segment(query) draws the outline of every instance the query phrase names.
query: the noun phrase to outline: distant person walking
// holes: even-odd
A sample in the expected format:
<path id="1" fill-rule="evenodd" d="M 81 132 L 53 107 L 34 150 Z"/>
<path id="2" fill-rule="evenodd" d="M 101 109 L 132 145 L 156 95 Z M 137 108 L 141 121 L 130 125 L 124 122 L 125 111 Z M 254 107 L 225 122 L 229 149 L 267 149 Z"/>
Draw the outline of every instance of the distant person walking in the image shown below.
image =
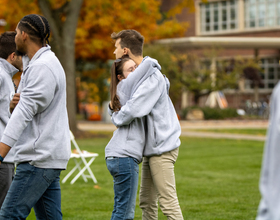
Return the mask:
<path id="1" fill-rule="evenodd" d="M 261 196 L 262 197 L 260 202 L 257 215 L 256 220 L 280 220 L 280 161 L 279 157 L 280 153 L 280 82 L 275 87 L 272 94 L 270 102 L 270 112 L 269 125 L 267 133 L 267 137 L 264 149 L 262 167 L 260 181 L 259 185 Z"/>
<path id="2" fill-rule="evenodd" d="M 1 138 L 10 116 L 9 109 L 11 99 L 11 95 L 15 94 L 15 88 L 13 83 L 12 78 L 18 71 L 22 71 L 22 59 L 20 55 L 17 55 L 16 50 L 15 38 L 16 32 L 5 32 L 0 35 L 0 113 L 0 138 Z M 14 152 L 11 150 L 7 155 L 3 161 L 0 166 L 0 209 L 5 198 L 14 176 L 14 168 L 15 170 L 14 161 Z"/>
<path id="3" fill-rule="evenodd" d="M 0 165 L 11 148 L 15 151 L 15 162 L 17 165 L 16 174 L 2 206 L 0 213 L 0 220 L 15 219 L 26 219 L 33 206 L 37 219 L 49 219 L 62 220 L 61 205 L 60 172 L 66 168 L 71 153 L 70 138 L 68 120 L 66 105 L 66 86 L 65 73 L 59 61 L 48 45 L 48 39 L 50 35 L 50 28 L 47 20 L 42 16 L 34 14 L 30 14 L 21 19 L 16 28 L 16 35 L 15 40 L 17 50 L 26 55 L 29 61 L 24 68 L 18 90 L 20 94 L 20 99 L 12 114 L 3 134 L 0 145 Z"/>

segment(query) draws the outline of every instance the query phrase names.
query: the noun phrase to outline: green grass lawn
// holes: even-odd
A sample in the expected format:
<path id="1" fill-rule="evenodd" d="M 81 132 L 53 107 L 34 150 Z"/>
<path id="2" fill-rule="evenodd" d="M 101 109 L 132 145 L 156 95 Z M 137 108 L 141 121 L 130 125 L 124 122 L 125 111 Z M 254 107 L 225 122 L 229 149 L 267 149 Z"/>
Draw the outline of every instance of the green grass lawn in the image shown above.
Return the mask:
<path id="1" fill-rule="evenodd" d="M 183 137 L 178 159 L 175 165 L 175 170 L 178 195 L 183 214 L 185 219 L 194 220 L 246 220 L 255 219 L 257 209 L 260 198 L 258 187 L 263 148 L 263 142 L 221 139 L 215 139 L 193 138 Z M 74 185 L 70 185 L 71 178 L 65 184 L 61 184 L 62 194 L 62 210 L 64 220 L 105 220 L 110 219 L 111 212 L 113 208 L 113 180 L 106 167 L 104 156 L 104 149 L 110 138 L 95 138 L 91 139 L 76 140 L 81 148 L 81 149 L 99 153 L 99 157 L 94 161 L 91 167 L 98 181 L 98 188 L 91 182 L 85 183 L 82 178 L 79 178 Z M 137 196 L 137 202 L 135 219 L 141 219 L 141 211 L 139 207 L 139 199 Z M 71 159 L 68 165 L 68 171 L 75 165 Z M 31 220 L 35 219 L 33 211 L 27 219 Z M 159 219 L 166 219 L 159 210 Z M 67 171 L 63 171 L 61 175 L 61 179 L 66 175 Z"/>
<path id="2" fill-rule="evenodd" d="M 252 135 L 265 136 L 267 131 L 267 129 L 247 129 L 249 128 L 241 129 L 230 129 L 221 128 L 217 129 L 183 129 L 183 131 L 189 131 L 206 132 L 224 133 L 237 134 L 245 134 Z"/>

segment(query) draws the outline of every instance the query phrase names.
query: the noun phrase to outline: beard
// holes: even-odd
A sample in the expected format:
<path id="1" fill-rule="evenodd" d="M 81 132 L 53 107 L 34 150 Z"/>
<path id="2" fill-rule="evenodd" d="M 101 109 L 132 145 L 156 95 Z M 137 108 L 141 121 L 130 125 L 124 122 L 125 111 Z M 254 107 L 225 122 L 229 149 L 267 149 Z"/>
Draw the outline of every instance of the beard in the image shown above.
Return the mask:
<path id="1" fill-rule="evenodd" d="M 17 56 L 22 56 L 26 55 L 26 53 L 21 51 L 20 49 L 16 49 L 15 53 L 16 53 Z"/>

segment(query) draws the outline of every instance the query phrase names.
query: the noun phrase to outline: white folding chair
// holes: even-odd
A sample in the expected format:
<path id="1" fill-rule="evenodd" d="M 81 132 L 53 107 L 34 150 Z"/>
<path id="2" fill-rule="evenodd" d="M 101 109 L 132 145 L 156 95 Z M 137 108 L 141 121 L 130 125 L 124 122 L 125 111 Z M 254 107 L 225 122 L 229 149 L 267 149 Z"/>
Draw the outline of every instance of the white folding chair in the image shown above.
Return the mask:
<path id="1" fill-rule="evenodd" d="M 91 178 L 95 184 L 96 182 L 97 184 L 97 180 L 94 175 L 90 167 L 90 166 L 95 159 L 98 155 L 97 153 L 92 153 L 85 151 L 81 151 L 78 145 L 75 140 L 73 133 L 70 130 L 70 137 L 71 141 L 75 147 L 75 150 L 77 151 L 72 151 L 70 159 L 72 157 L 76 165 L 75 166 L 67 175 L 63 178 L 62 183 L 65 183 L 70 176 L 78 169 L 79 171 L 79 173 L 72 179 L 70 183 L 73 184 L 74 184 L 77 179 L 81 176 L 82 176 L 85 182 L 88 182 L 88 180 L 86 179 Z M 88 171 L 89 175 L 87 175 L 83 172 Z M 86 158 L 90 158 L 88 162 L 86 159 Z M 83 167 L 83 168 L 81 167 L 82 165 Z"/>

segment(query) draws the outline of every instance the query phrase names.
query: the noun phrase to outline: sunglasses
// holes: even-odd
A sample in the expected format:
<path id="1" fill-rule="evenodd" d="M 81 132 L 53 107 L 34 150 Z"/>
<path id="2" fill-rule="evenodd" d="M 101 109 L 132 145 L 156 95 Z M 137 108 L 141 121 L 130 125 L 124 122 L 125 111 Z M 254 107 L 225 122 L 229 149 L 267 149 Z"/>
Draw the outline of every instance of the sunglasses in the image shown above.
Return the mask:
<path id="1" fill-rule="evenodd" d="M 117 64 L 121 62 L 123 60 L 121 59 L 128 58 L 130 57 L 127 55 L 123 55 L 122 57 L 117 59 L 114 61 L 115 71 L 116 75 L 118 75 L 117 72 Z"/>
<path id="2" fill-rule="evenodd" d="M 120 59 L 116 59 L 114 62 L 115 70 L 116 75 L 118 75 L 117 72 L 117 64 L 121 62 L 122 60 L 122 58 L 118 58 Z"/>
<path id="3" fill-rule="evenodd" d="M 121 56 L 123 57 L 116 59 L 114 62 L 116 66 L 116 63 L 118 63 L 122 61 L 122 59 L 126 58 L 130 58 L 128 57 L 130 56 L 126 55 Z"/>
<path id="4" fill-rule="evenodd" d="M 120 59 L 116 59 L 114 62 L 116 67 L 116 64 L 122 61 L 122 58 L 118 58 Z"/>

